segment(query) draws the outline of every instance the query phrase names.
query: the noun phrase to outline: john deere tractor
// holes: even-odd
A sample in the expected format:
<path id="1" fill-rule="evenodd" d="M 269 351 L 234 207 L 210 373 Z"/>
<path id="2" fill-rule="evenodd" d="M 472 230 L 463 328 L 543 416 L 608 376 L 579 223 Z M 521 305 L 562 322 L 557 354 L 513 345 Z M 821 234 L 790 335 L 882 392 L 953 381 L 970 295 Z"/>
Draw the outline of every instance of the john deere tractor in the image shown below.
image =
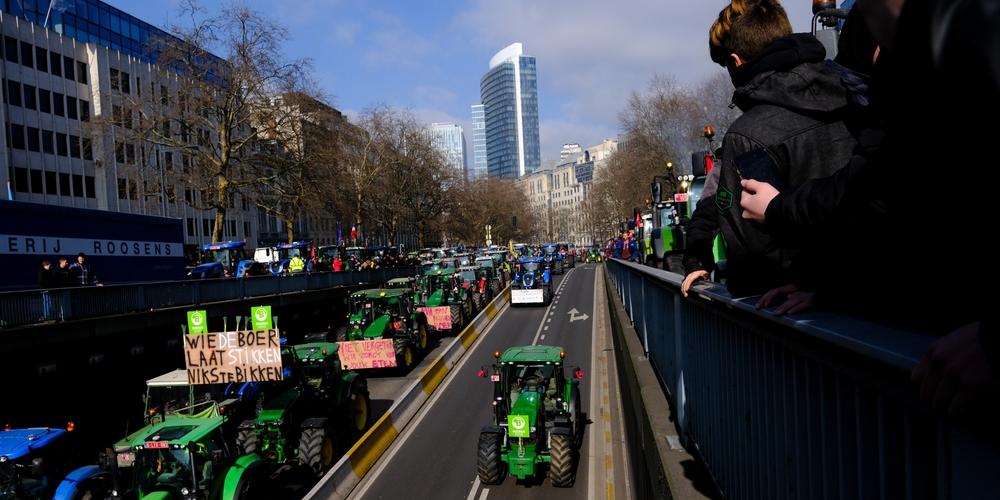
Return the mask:
<path id="1" fill-rule="evenodd" d="M 447 308 L 450 316 L 450 328 L 452 332 L 459 332 L 474 315 L 475 309 L 472 296 L 462 285 L 462 274 L 454 268 L 441 268 L 429 271 L 422 277 L 418 291 L 415 295 L 415 302 L 427 315 L 435 315 L 437 311 L 429 311 L 429 309 Z M 445 324 L 431 324 L 432 328 L 439 330 L 448 329 Z"/>
<path id="2" fill-rule="evenodd" d="M 337 356 L 338 344 L 321 342 L 284 347 L 282 359 L 285 372 L 285 390 L 261 405 L 255 418 L 246 420 L 240 424 L 236 442 L 238 450 L 243 454 L 256 454 L 269 461 L 280 463 L 298 463 L 309 468 L 317 474 L 322 474 L 335 462 L 337 455 L 365 431 L 369 425 L 370 403 L 366 378 L 355 372 L 343 370 Z"/>
<path id="3" fill-rule="evenodd" d="M 571 378 L 565 376 L 563 367 L 565 354 L 561 347 L 532 345 L 511 348 L 495 354 L 497 360 L 491 371 L 490 377 L 493 383 L 493 415 L 491 423 L 483 427 L 479 436 L 477 469 L 480 482 L 491 485 L 500 484 L 508 473 L 519 480 L 538 476 L 546 469 L 549 480 L 555 487 L 571 487 L 575 481 L 579 447 L 585 423 L 581 411 L 579 382 L 583 377 L 583 371 L 576 367 Z M 487 377 L 487 369 L 480 369 L 480 376 Z"/>
<path id="4" fill-rule="evenodd" d="M 428 348 L 428 324 L 424 313 L 417 310 L 412 301 L 412 291 L 404 288 L 371 289 L 354 292 L 348 299 L 350 310 L 347 325 L 338 329 L 335 334 L 337 342 L 351 342 L 381 339 L 392 339 L 394 344 L 397 366 L 408 369 L 415 363 L 418 354 L 424 354 Z"/>

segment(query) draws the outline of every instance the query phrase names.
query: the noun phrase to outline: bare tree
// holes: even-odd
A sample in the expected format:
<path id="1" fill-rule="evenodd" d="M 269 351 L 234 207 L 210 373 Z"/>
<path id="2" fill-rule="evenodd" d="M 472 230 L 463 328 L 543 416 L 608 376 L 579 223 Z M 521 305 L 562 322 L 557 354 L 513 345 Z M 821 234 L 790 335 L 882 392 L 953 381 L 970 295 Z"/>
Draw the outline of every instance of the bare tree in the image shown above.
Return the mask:
<path id="1" fill-rule="evenodd" d="M 454 238 L 472 244 L 485 244 L 485 226 L 490 225 L 494 244 L 505 244 L 508 240 L 527 241 L 541 235 L 537 233 L 536 214 L 531 212 L 529 201 L 523 190 L 512 181 L 493 178 L 486 178 L 467 183 L 456 190 L 454 205 L 450 214 L 447 231 Z"/>

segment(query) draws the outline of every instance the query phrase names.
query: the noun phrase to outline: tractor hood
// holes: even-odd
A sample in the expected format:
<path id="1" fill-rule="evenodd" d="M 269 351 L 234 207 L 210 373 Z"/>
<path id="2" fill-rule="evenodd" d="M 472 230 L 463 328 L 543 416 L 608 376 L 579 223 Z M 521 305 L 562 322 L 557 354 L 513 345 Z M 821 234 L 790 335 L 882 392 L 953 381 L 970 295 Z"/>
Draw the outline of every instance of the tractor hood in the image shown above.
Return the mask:
<path id="1" fill-rule="evenodd" d="M 365 329 L 364 334 L 365 339 L 375 339 L 382 338 L 390 321 L 390 317 L 386 314 L 378 317 Z"/>
<path id="2" fill-rule="evenodd" d="M 528 417 L 530 427 L 535 427 L 537 415 L 540 402 L 540 393 L 536 391 L 522 391 L 510 411 L 508 415 L 524 415 Z"/>
<path id="3" fill-rule="evenodd" d="M 6 460 L 15 461 L 31 453 L 32 451 L 41 449 L 54 441 L 66 433 L 63 429 L 43 428 L 29 428 L 27 429 L 17 429 L 6 431 L 0 431 L 0 455 Z"/>
<path id="4" fill-rule="evenodd" d="M 267 403 L 261 410 L 257 419 L 258 424 L 278 423 L 282 421 L 286 411 L 296 402 L 300 395 L 300 391 L 296 388 L 289 390 Z"/>
<path id="5" fill-rule="evenodd" d="M 438 289 L 429 296 L 425 305 L 428 307 L 435 307 L 443 305 L 445 299 L 444 295 L 445 291 L 442 289 Z"/>
<path id="6" fill-rule="evenodd" d="M 189 274 L 192 277 L 197 278 L 201 278 L 208 274 L 212 273 L 214 269 L 219 269 L 219 273 L 221 274 L 221 264 L 216 262 L 207 263 L 201 264 L 192 269 Z"/>
<path id="7" fill-rule="evenodd" d="M 171 500 L 173 497 L 172 493 L 165 491 L 154 491 L 142 496 L 142 500 Z"/>

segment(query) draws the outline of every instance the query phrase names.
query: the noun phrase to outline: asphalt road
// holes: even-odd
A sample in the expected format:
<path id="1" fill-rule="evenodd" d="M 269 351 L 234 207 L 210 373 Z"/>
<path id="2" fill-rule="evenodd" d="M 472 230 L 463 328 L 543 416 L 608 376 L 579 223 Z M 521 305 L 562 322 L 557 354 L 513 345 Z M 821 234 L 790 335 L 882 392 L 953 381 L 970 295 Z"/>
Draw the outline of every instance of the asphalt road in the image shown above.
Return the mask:
<path id="1" fill-rule="evenodd" d="M 366 499 L 440 499 L 535 498 L 560 499 L 629 497 L 627 478 L 628 467 L 621 445 L 620 402 L 606 323 L 607 306 L 596 265 L 584 265 L 556 277 L 556 295 L 550 307 L 520 307 L 507 309 L 486 333 L 480 337 L 463 360 L 353 492 L 351 498 Z M 575 485 L 570 488 L 554 488 L 544 479 L 522 483 L 511 476 L 497 486 L 480 485 L 476 473 L 476 454 L 479 430 L 490 421 L 492 389 L 488 380 L 478 378 L 475 372 L 494 363 L 493 352 L 513 346 L 533 343 L 562 346 L 566 353 L 566 368 L 580 366 L 587 375 L 581 386 L 582 408 L 590 421 L 584 433 Z M 381 406 L 392 398 L 385 392 L 403 385 L 403 381 L 374 379 L 373 398 Z"/>

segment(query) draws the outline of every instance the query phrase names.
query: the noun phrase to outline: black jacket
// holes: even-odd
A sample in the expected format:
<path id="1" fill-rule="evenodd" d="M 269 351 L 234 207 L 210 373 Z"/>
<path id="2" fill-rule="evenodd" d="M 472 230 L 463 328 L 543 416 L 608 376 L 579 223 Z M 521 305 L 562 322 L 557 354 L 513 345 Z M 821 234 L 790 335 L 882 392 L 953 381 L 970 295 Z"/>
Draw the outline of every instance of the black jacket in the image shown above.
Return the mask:
<path id="1" fill-rule="evenodd" d="M 810 179 L 829 176 L 847 163 L 856 145 L 856 139 L 844 121 L 851 112 L 851 97 L 841 82 L 841 75 L 825 62 L 825 48 L 810 34 L 795 34 L 772 43 L 762 54 L 735 70 L 732 75 L 736 89 L 732 101 L 745 112 L 728 130 L 723 140 L 720 182 L 715 200 L 720 216 L 720 228 L 727 246 L 727 285 L 731 293 L 737 296 L 753 295 L 793 281 L 791 267 L 796 250 L 775 242 L 762 225 L 742 219 L 740 206 L 741 178 L 736 166 L 736 159 L 745 153 L 762 149 L 774 164 L 775 176 L 788 189 L 794 189 Z"/>

